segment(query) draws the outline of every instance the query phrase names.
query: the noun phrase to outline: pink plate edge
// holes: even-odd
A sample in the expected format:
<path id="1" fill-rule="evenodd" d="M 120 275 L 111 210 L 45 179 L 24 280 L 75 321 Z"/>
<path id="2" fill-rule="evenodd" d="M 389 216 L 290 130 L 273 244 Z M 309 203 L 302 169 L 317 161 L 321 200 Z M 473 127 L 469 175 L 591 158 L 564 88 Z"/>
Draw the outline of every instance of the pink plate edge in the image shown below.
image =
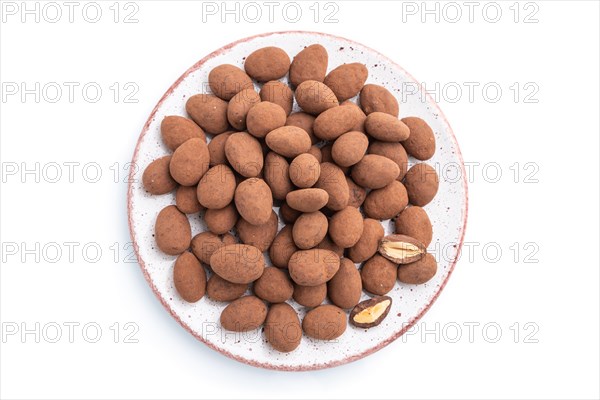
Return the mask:
<path id="1" fill-rule="evenodd" d="M 155 295 L 164 307 L 179 324 L 197 339 L 209 347 L 237 361 L 257 367 L 282 371 L 306 371 L 330 368 L 349 363 L 363 358 L 383 348 L 401 336 L 416 324 L 430 308 L 437 299 L 447 283 L 457 263 L 464 240 L 468 214 L 468 187 L 465 167 L 461 151 L 453 131 L 444 114 L 438 105 L 427 92 L 424 92 L 428 99 L 434 105 L 448 127 L 457 150 L 465 189 L 465 212 L 455 259 L 451 263 L 448 275 L 430 301 L 420 313 L 401 330 L 373 347 L 361 353 L 338 361 L 321 364 L 314 364 L 291 367 L 259 362 L 235 355 L 223 349 L 219 348 L 204 340 L 201 336 L 197 334 L 184 322 L 179 317 L 159 294 L 146 268 L 144 260 L 140 257 L 138 243 L 133 229 L 132 212 L 132 193 L 136 170 L 132 168 L 130 172 L 127 196 L 128 223 L 134 250 L 139 264 L 145 278 Z M 141 132 L 133 154 L 132 162 L 133 166 L 137 161 L 140 143 L 147 132 L 152 121 L 159 108 L 165 100 L 188 75 L 199 68 L 207 61 L 217 56 L 240 43 L 246 42 L 256 38 L 293 33 L 302 33 L 319 35 L 341 40 L 362 46 L 372 51 L 393 65 L 400 69 L 416 83 L 420 85 L 416 79 L 399 65 L 379 52 L 357 42 L 338 36 L 320 32 L 298 31 L 284 31 L 263 33 L 244 38 L 228 44 L 204 57 L 183 73 L 171 87 L 164 94 L 152 111 Z"/>

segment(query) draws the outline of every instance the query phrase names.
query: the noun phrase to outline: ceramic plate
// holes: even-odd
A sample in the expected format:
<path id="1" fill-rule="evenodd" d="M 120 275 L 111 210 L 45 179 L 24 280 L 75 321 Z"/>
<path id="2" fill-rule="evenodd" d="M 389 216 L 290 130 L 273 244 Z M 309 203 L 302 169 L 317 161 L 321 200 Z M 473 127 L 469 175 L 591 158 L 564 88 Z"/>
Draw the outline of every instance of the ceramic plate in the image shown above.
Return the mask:
<path id="1" fill-rule="evenodd" d="M 208 91 L 207 79 L 209 71 L 220 64 L 229 63 L 243 68 L 244 58 L 256 49 L 266 46 L 277 46 L 282 48 L 292 57 L 308 45 L 319 42 L 329 52 L 329 70 L 344 63 L 359 62 L 366 64 L 369 71 L 368 83 L 385 85 L 400 101 L 400 117 L 417 116 L 426 120 L 434 130 L 437 144 L 435 156 L 427 162 L 436 167 L 440 176 L 439 193 L 425 208 L 432 222 L 434 235 L 430 250 L 438 260 L 438 271 L 435 277 L 425 284 L 416 286 L 397 283 L 389 294 L 393 299 L 392 309 L 382 324 L 369 330 L 359 329 L 349 325 L 347 331 L 335 341 L 317 341 L 304 336 L 300 346 L 292 353 L 281 353 L 274 350 L 266 343 L 261 330 L 241 334 L 223 331 L 219 324 L 219 317 L 226 304 L 213 301 L 205 297 L 195 304 L 186 303 L 177 294 L 173 283 L 172 270 L 175 257 L 163 254 L 155 247 L 154 232 L 155 218 L 162 208 L 175 202 L 174 193 L 161 196 L 151 196 L 144 191 L 139 174 L 132 176 L 128 194 L 129 224 L 132 238 L 141 268 L 149 284 L 168 312 L 187 330 L 206 345 L 234 359 L 256 366 L 281 370 L 310 370 L 335 366 L 359 359 L 382 348 L 399 337 L 426 312 L 438 296 L 449 278 L 462 243 L 467 215 L 467 190 L 463 163 L 457 142 L 449 125 L 439 108 L 431 98 L 420 92 L 420 88 L 411 75 L 385 56 L 365 46 L 347 39 L 313 32 L 279 32 L 250 37 L 228 45 L 205 57 L 189 69 L 173 84 L 154 108 L 143 129 L 133 156 L 133 162 L 142 171 L 153 160 L 169 153 L 160 136 L 160 124 L 165 115 L 186 115 L 185 102 L 191 95 Z M 200 215 L 190 215 L 193 236 L 206 229 Z M 303 318 L 306 309 L 292 301 L 292 305 Z M 391 221 L 383 221 L 386 232 L 391 232 Z M 363 300 L 370 297 L 363 293 Z"/>

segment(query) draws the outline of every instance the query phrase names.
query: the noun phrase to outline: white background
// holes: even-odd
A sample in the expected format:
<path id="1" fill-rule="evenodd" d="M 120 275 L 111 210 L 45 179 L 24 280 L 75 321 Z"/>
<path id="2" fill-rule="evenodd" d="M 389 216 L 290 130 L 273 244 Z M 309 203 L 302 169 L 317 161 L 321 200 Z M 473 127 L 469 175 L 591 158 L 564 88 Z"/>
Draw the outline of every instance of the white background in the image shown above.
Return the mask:
<path id="1" fill-rule="evenodd" d="M 502 12 L 499 22 L 491 23 L 496 13 L 482 2 L 475 9 L 471 23 L 465 3 L 455 3 L 463 14 L 460 22 L 450 23 L 456 11 L 439 2 L 439 23 L 433 14 L 421 22 L 422 3 L 337 1 L 336 23 L 324 23 L 324 3 L 316 24 L 311 2 L 299 2 L 303 16 L 294 24 L 283 19 L 281 2 L 270 23 L 265 6 L 261 22 L 235 21 L 232 14 L 224 25 L 219 15 L 203 17 L 201 2 L 136 1 L 138 23 L 124 24 L 124 3 L 120 4 L 119 24 L 114 22 L 113 1 L 100 3 L 103 13 L 99 23 L 86 23 L 81 13 L 84 1 L 75 10 L 73 24 L 68 21 L 68 10 L 61 1 L 62 20 L 56 23 L 4 14 L 0 32 L 2 99 L 0 112 L 2 176 L 1 197 L 2 261 L 0 287 L 2 332 L 0 386 L 1 398 L 269 398 L 273 397 L 364 398 L 599 398 L 599 385 L 598 160 L 599 138 L 599 3 L 538 1 L 532 5 L 497 2 Z M 148 114 L 165 91 L 191 64 L 227 43 L 253 34 L 281 30 L 315 30 L 348 37 L 391 57 L 431 90 L 447 88 L 438 100 L 457 137 L 466 162 L 471 163 L 469 215 L 466 240 L 473 248 L 472 257 L 465 251 L 442 295 L 417 326 L 433 333 L 414 332 L 363 360 L 329 370 L 303 373 L 285 373 L 257 369 L 226 358 L 200 344 L 168 315 L 147 285 L 136 263 L 122 262 L 131 253 L 126 210 L 126 166 Z M 63 98 L 51 104 L 55 92 L 42 93 L 38 103 L 33 95 L 8 95 L 6 89 L 25 82 L 28 88 L 53 82 L 63 85 Z M 102 97 L 94 104 L 82 97 L 81 87 L 93 81 L 103 89 Z M 97 343 L 88 343 L 80 328 L 87 323 L 99 324 L 103 334 Z M 98 263 L 85 259 L 81 247 L 94 242 L 103 252 Z M 34 335 L 8 334 L 10 328 L 33 328 L 40 323 L 39 344 Z M 139 87 L 134 103 L 123 102 L 128 81 Z M 125 343 L 125 323 L 137 325 L 136 343 Z M 83 164 L 98 163 L 103 176 L 93 184 L 94 168 L 82 175 Z M 21 174 L 22 167 L 33 168 L 40 162 L 40 176 Z M 52 162 L 62 165 L 60 182 L 51 183 L 55 173 Z M 502 88 L 498 102 L 492 89 L 484 97 L 483 85 Z M 52 262 L 54 242 L 64 251 L 58 262 Z M 71 183 L 65 161 L 78 163 Z M 71 103 L 65 82 L 78 82 Z M 55 324 L 62 326 L 62 338 L 52 344 Z M 70 342 L 66 322 L 79 323 Z M 64 242 L 78 242 L 71 260 Z M 116 103 L 110 88 L 116 81 L 121 89 Z M 22 250 L 34 248 L 38 242 L 40 260 Z M 470 100 L 466 81 L 478 84 Z M 525 17 L 533 11 L 538 22 L 524 23 Z M 457 325 L 463 335 L 453 344 Z M 478 324 L 469 338 L 468 323 Z M 498 326 L 502 335 L 492 344 Z M 457 100 L 455 87 L 464 89 Z M 115 322 L 120 334 L 115 343 Z M 496 170 L 503 174 L 496 183 Z M 515 99 L 515 81 L 520 89 Z"/>

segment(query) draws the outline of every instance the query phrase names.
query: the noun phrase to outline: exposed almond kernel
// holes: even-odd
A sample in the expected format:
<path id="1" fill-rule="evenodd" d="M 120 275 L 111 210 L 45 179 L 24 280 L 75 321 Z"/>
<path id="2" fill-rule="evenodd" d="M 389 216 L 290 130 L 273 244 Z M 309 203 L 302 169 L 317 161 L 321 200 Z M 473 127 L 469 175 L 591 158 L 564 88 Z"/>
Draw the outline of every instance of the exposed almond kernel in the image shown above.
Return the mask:
<path id="1" fill-rule="evenodd" d="M 370 328 L 379 325 L 385 318 L 389 312 L 393 300 L 387 296 L 380 296 L 382 297 L 377 297 L 361 302 L 354 307 L 350 315 L 350 323 L 355 326 L 362 328 Z"/>
<path id="2" fill-rule="evenodd" d="M 381 241 L 379 247 L 379 253 L 385 258 L 398 264 L 405 264 L 414 262 L 419 260 L 426 254 L 426 248 L 421 242 L 409 236 L 397 234 L 393 234 L 384 237 Z"/>

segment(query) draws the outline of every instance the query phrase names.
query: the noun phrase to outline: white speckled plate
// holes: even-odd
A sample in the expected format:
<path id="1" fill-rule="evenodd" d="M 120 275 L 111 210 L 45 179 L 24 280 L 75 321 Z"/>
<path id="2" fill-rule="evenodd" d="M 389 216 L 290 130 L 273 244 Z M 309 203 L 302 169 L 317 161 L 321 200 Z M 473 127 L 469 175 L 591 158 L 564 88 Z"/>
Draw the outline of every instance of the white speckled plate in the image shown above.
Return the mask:
<path id="1" fill-rule="evenodd" d="M 432 221 L 434 234 L 430 250 L 438 260 L 438 271 L 435 277 L 426 284 L 416 286 L 397 283 L 389 294 L 393 299 L 392 309 L 382 324 L 369 330 L 359 329 L 349 325 L 347 331 L 337 340 L 328 342 L 314 340 L 304 336 L 298 349 L 286 354 L 275 351 L 266 343 L 261 330 L 239 334 L 222 330 L 219 324 L 219 316 L 226 304 L 215 302 L 205 297 L 195 304 L 186 303 L 178 296 L 173 285 L 172 270 L 175 257 L 165 255 L 156 248 L 153 235 L 155 218 L 160 210 L 167 205 L 175 203 L 174 193 L 161 196 L 150 196 L 144 191 L 140 179 L 132 179 L 128 193 L 129 223 L 133 242 L 143 273 L 157 296 L 168 311 L 184 328 L 210 347 L 232 358 L 252 365 L 279 370 L 307 370 L 331 367 L 356 360 L 382 348 L 400 336 L 416 322 L 431 306 L 449 278 L 462 243 L 467 215 L 467 191 L 464 167 L 458 145 L 450 127 L 439 108 L 431 98 L 419 92 L 402 96 L 402 90 L 408 82 L 412 88 L 418 87 L 415 80 L 403 69 L 388 58 L 365 46 L 343 38 L 313 32 L 279 32 L 250 37 L 228 45 L 203 58 L 182 75 L 165 94 L 152 112 L 142 131 L 132 160 L 142 172 L 152 160 L 169 153 L 160 138 L 160 123 L 166 115 L 186 115 L 185 102 L 190 96 L 207 90 L 207 77 L 210 70 L 219 64 L 228 63 L 243 67 L 244 58 L 253 51 L 264 46 L 277 46 L 283 48 L 292 57 L 309 44 L 320 43 L 329 51 L 329 70 L 343 63 L 360 62 L 366 64 L 369 70 L 368 82 L 384 85 L 396 95 L 400 103 L 400 116 L 418 116 L 426 120 L 434 130 L 437 143 L 436 155 L 427 162 L 435 166 L 440 176 L 440 186 L 436 199 L 425 207 Z M 200 215 L 191 215 L 190 219 L 193 236 L 205 229 Z M 291 302 L 302 318 L 307 310 L 303 307 Z M 385 230 L 390 233 L 390 221 L 384 221 Z M 363 299 L 370 297 L 363 293 Z"/>

